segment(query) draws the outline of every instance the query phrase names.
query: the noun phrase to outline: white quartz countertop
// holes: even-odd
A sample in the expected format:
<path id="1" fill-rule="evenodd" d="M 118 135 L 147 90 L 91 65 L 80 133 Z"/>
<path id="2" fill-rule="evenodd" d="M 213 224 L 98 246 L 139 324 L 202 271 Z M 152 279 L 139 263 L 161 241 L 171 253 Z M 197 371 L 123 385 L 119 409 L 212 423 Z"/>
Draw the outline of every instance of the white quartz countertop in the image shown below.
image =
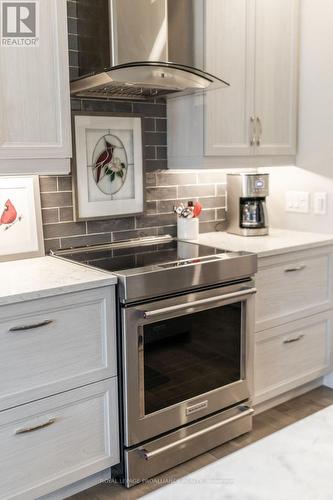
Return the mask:
<path id="1" fill-rule="evenodd" d="M 333 424 L 333 405 L 318 412 L 239 450 L 217 461 L 147 495 L 143 496 L 141 500 L 168 500 L 173 499 L 194 500 L 332 500 Z"/>
<path id="2" fill-rule="evenodd" d="M 91 269 L 75 263 L 67 262 L 61 259 L 47 256 L 45 257 L 0 263 L 0 306 L 6 304 L 15 303 L 33 299 L 51 296 L 93 288 L 100 286 L 104 286 L 116 284 L 117 278 L 109 273 Z"/>
<path id="3" fill-rule="evenodd" d="M 277 229 L 271 229 L 270 234 L 266 236 L 248 237 L 233 235 L 226 232 L 218 232 L 204 233 L 199 236 L 198 242 L 209 246 L 234 251 L 246 251 L 255 253 L 260 257 L 266 257 L 301 250 L 333 244 L 333 234 L 324 234 Z"/>

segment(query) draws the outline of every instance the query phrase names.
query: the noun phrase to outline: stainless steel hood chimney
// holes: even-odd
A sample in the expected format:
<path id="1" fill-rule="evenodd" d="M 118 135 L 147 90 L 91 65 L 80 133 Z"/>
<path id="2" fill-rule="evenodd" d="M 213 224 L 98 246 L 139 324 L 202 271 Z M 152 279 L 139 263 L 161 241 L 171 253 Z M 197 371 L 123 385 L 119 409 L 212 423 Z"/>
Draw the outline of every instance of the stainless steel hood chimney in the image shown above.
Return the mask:
<path id="1" fill-rule="evenodd" d="M 146 99 L 164 96 L 177 92 L 183 94 L 229 86 L 225 81 L 202 70 L 203 64 L 203 0 L 77 0 L 78 30 L 78 61 L 80 77 L 71 82 L 71 95 L 78 97 L 132 99 Z"/>

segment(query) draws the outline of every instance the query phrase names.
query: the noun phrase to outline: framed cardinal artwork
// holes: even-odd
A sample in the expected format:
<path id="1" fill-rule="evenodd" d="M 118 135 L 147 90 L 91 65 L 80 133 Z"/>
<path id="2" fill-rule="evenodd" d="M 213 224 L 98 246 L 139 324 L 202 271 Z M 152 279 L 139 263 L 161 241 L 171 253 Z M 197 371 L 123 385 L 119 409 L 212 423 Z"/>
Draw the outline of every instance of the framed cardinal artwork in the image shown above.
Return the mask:
<path id="1" fill-rule="evenodd" d="M 75 197 L 75 217 L 76 221 L 125 216 L 142 213 L 144 209 L 144 188 L 141 116 L 133 115 L 95 114 L 76 113 L 73 117 L 74 142 L 75 146 L 75 157 L 73 161 L 73 185 Z"/>
<path id="2" fill-rule="evenodd" d="M 40 200 L 38 176 L 22 176 L 18 177 L 14 176 L 6 177 L 1 175 L 0 180 L 0 261 L 14 260 L 33 257 L 44 256 L 44 251 Z"/>

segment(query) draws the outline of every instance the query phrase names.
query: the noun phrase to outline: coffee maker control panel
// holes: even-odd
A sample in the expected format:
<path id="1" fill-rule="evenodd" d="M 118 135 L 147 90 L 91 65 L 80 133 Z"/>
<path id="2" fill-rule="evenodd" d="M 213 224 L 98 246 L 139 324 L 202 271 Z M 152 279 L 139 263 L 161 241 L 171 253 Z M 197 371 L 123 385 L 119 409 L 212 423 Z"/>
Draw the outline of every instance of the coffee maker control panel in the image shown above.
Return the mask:
<path id="1" fill-rule="evenodd" d="M 250 198 L 261 197 L 263 198 L 268 196 L 269 192 L 269 176 L 266 174 L 260 175 L 256 174 L 254 175 L 249 175 L 243 176 L 242 181 L 243 179 L 242 186 L 242 191 L 241 196 L 245 198 Z"/>
<path id="2" fill-rule="evenodd" d="M 257 190 L 261 190 L 261 189 L 265 188 L 265 184 L 264 180 L 260 178 L 255 181 L 255 187 Z"/>

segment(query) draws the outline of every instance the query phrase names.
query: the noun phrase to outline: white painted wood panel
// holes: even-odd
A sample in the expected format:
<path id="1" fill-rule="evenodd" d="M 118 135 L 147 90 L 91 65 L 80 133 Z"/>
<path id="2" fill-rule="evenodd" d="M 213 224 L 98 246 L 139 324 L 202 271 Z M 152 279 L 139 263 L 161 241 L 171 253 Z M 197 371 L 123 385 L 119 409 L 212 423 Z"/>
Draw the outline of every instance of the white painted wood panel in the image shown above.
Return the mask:
<path id="1" fill-rule="evenodd" d="M 333 314 L 331 310 L 326 312 L 316 315 L 269 330 L 261 332 L 256 335 L 254 366 L 254 384 L 255 390 L 254 403 L 258 404 L 296 387 L 316 379 L 332 370 L 332 324 Z"/>
<path id="2" fill-rule="evenodd" d="M 204 125 L 205 155 L 228 155 L 253 155 L 255 145 L 251 143 L 254 133 L 254 123 L 250 121 L 254 114 L 254 42 L 255 38 L 254 29 L 254 0 L 210 0 L 205 3 L 206 7 L 205 16 L 205 66 L 207 71 L 223 79 L 229 83 L 230 87 L 205 93 L 205 118 Z"/>
<path id="3" fill-rule="evenodd" d="M 0 307 L 0 363 L 2 376 L 0 378 L 0 410 L 94 382 L 117 375 L 116 354 L 116 328 L 114 287 L 110 286 L 69 294 Z M 39 324 L 45 321 L 52 322 L 41 327 L 20 331 L 9 331 L 13 328 Z"/>
<path id="4" fill-rule="evenodd" d="M 6 411 L 0 412 L 0 481 L 1 487 L 0 498 L 33 500 L 112 466 L 119 462 L 119 446 L 117 377 L 108 380 Z M 41 428 L 28 432 L 21 431 L 41 425 Z M 49 425 L 42 427 L 46 422 L 54 422 Z"/>
<path id="5" fill-rule="evenodd" d="M 257 122 L 258 134 L 262 130 L 260 144 L 256 149 L 256 155 L 291 155 L 296 153 L 297 105 L 298 71 L 298 51 L 299 23 L 298 0 L 256 0 L 256 21 L 255 76 L 255 113 L 261 122 Z"/>
<path id="6" fill-rule="evenodd" d="M 260 265 L 256 278 L 256 284 L 258 291 L 256 298 L 256 331 L 260 331 L 294 320 L 332 308 L 332 251 L 309 250 L 308 252 L 290 254 L 281 259 L 265 259 L 265 265 Z"/>
<path id="7" fill-rule="evenodd" d="M 38 0 L 40 16 L 40 36 L 39 47 L 0 47 L 0 132 L 0 173 L 32 172 L 37 173 L 43 172 L 42 160 L 47 161 L 46 172 L 50 173 L 50 160 L 53 160 L 53 173 L 68 172 L 69 164 L 68 160 L 71 156 L 71 139 L 69 77 L 66 0 Z M 33 159 L 37 159 L 36 168 L 33 167 Z"/>
<path id="8" fill-rule="evenodd" d="M 204 40 L 205 68 L 232 84 L 229 88 L 208 92 L 201 107 L 196 105 L 194 97 L 168 100 L 168 160 L 170 168 L 224 168 L 238 167 L 251 168 L 294 164 L 296 150 L 298 95 L 298 57 L 299 17 L 298 0 L 205 0 L 205 31 Z M 260 146 L 257 144 L 261 128 Z M 254 138 L 255 144 L 249 145 Z"/>

